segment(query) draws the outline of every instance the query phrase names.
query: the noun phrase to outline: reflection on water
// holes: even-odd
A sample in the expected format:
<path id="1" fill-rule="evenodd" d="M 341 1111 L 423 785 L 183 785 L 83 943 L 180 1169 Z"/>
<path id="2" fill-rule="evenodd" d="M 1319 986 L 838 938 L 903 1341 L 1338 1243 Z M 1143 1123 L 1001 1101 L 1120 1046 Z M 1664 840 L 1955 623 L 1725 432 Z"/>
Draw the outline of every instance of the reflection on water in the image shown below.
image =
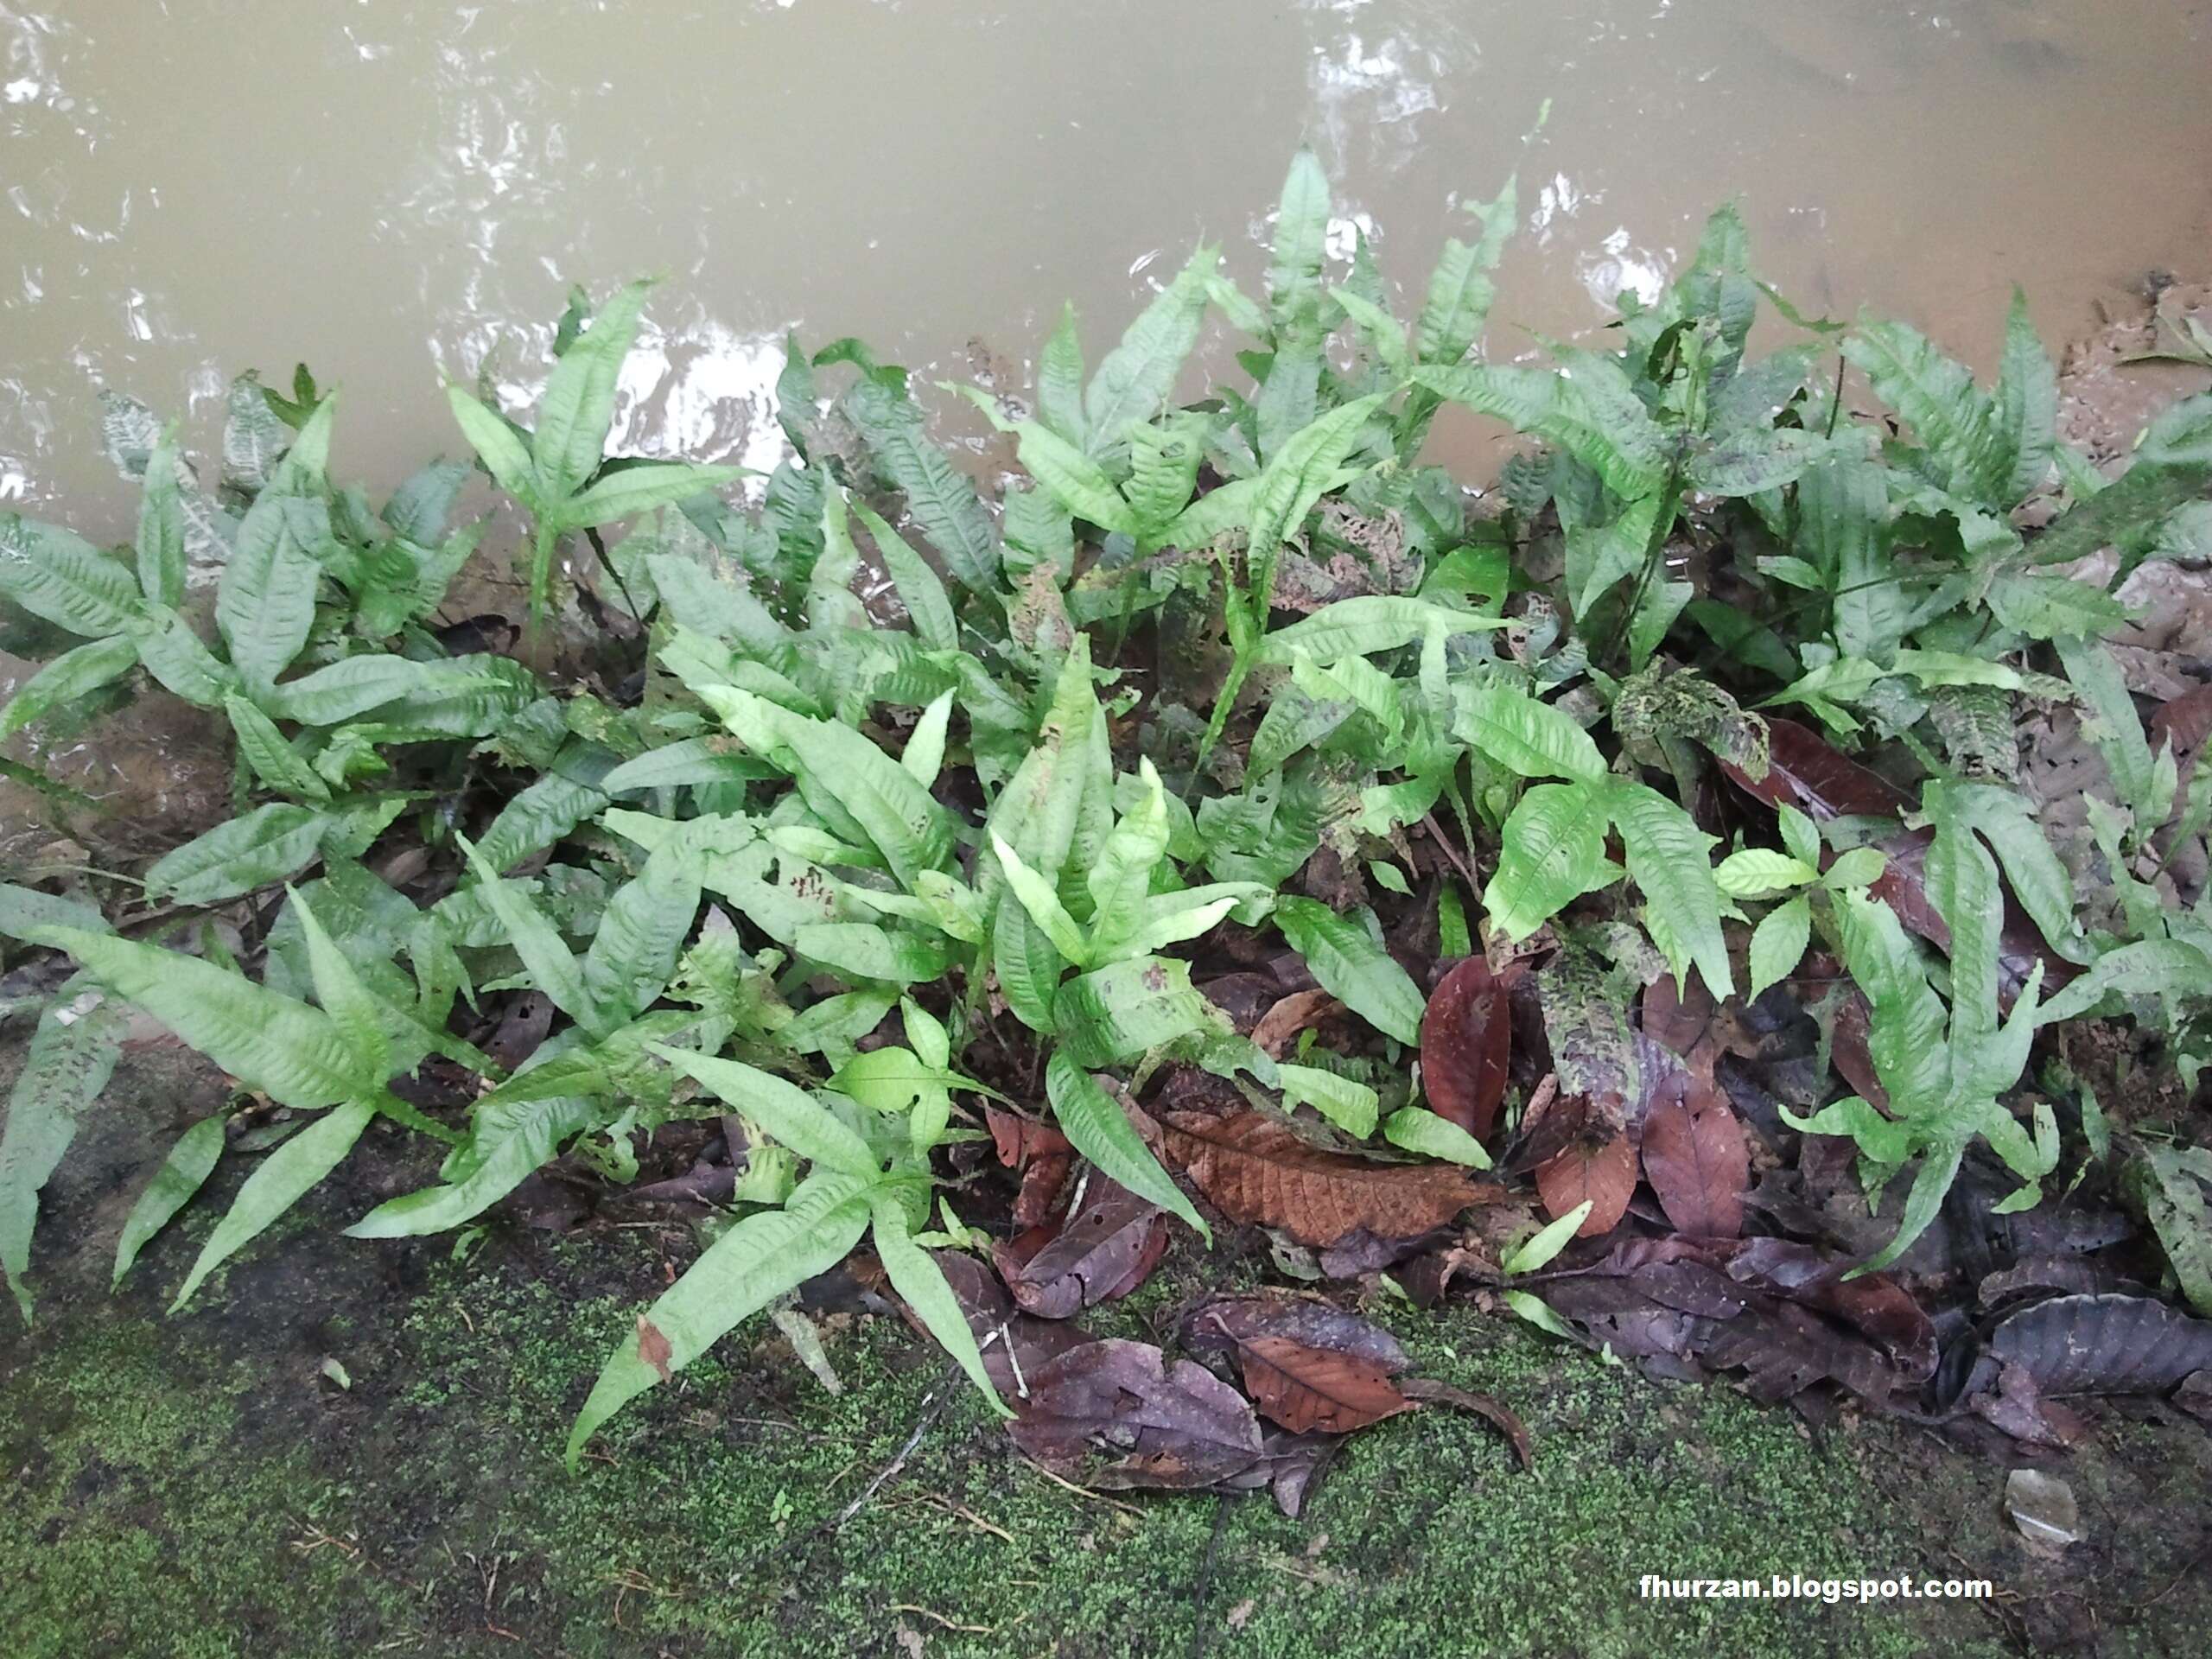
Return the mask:
<path id="1" fill-rule="evenodd" d="M 229 373 L 251 366 L 278 380 L 299 355 L 345 391 L 340 466 L 387 481 L 449 435 L 435 385 L 486 363 L 506 397 L 528 400 L 567 284 L 665 271 L 644 349 L 626 378 L 625 442 L 762 467 L 776 456 L 772 387 L 789 324 L 816 341 L 855 333 L 911 363 L 961 374 L 979 349 L 1025 357 L 1065 296 L 1077 301 L 1094 355 L 1192 242 L 1223 237 L 1241 276 L 1256 278 L 1268 205 L 1291 148 L 1310 140 L 1341 184 L 1337 250 L 1366 231 L 1389 276 L 1416 294 L 1460 201 L 1484 199 L 1517 166 L 1524 223 L 1502 275 L 1492 349 L 1601 327 L 1623 289 L 1649 295 L 1684 255 L 1716 200 L 1739 195 L 1765 271 L 1814 309 L 1867 302 L 1913 318 L 1986 362 L 2010 280 L 2024 280 L 2048 332 L 2063 333 L 2149 266 L 2203 270 L 2212 189 L 2212 9 L 2184 0 L 1961 0 L 1941 7 L 1891 0 L 1298 0 L 1296 4 L 1103 0 L 1082 7 L 972 0 L 783 0 L 641 5 L 598 0 L 495 5 L 437 0 L 201 0 L 194 4 L 0 3 L 0 499 L 43 503 L 91 532 L 122 534 L 130 505 L 95 458 L 94 386 L 106 383 L 190 419 L 188 441 L 209 445 Z"/>

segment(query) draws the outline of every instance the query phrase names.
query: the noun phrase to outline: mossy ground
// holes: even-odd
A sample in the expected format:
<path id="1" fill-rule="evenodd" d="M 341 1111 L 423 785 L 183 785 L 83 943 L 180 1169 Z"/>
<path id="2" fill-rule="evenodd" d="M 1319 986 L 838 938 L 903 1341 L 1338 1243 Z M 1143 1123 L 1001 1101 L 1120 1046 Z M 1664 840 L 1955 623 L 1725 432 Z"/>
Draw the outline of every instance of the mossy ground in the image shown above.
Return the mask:
<path id="1" fill-rule="evenodd" d="M 602 1354 L 684 1247 L 680 1228 L 551 1235 L 499 1229 L 459 1265 L 443 1240 L 378 1246 L 334 1238 L 329 1226 L 416 1173 L 368 1159 L 287 1239 L 264 1241 L 179 1319 L 157 1312 L 195 1241 L 163 1239 L 119 1299 L 102 1296 L 100 1259 L 156 1141 L 143 1123 L 101 1135 L 63 1170 L 41 1233 L 41 1325 L 0 1335 L 0 1630 L 23 1659 L 442 1656 L 1186 1655 L 1999 1655 L 2026 1644 L 2110 1654 L 2201 1653 L 2212 1592 L 2197 1570 L 2212 1459 L 2194 1432 L 2116 1422 L 2068 1465 L 2094 1538 L 2062 1563 L 2035 1560 L 2009 1535 L 1999 1503 L 2005 1470 L 1908 1430 L 1847 1422 L 1821 1434 L 1717 1388 L 1662 1387 L 1473 1311 L 1377 1306 L 1427 1375 L 1493 1395 L 1526 1419 L 1537 1450 L 1532 1475 L 1481 1420 L 1427 1409 L 1352 1438 L 1297 1522 L 1260 1497 L 1075 1495 L 1027 1465 L 964 1393 L 934 1412 L 943 1363 L 893 1319 L 835 1312 L 825 1319 L 843 1394 L 829 1395 L 760 1325 L 617 1421 L 579 1478 L 560 1467 L 561 1435 Z M 1991 1576 L 1997 1604 L 1643 1603 L 1636 1593 L 1643 1575 Z M 1125 1334 L 1160 1334 L 1207 1268 L 1180 1257 L 1106 1323 Z M 911 1458 L 842 1526 L 829 1527 L 921 1426 Z M 155 1137 L 197 1107 L 172 1086 L 149 1095 Z M 346 1367 L 350 1390 L 321 1374 L 326 1356 Z"/>

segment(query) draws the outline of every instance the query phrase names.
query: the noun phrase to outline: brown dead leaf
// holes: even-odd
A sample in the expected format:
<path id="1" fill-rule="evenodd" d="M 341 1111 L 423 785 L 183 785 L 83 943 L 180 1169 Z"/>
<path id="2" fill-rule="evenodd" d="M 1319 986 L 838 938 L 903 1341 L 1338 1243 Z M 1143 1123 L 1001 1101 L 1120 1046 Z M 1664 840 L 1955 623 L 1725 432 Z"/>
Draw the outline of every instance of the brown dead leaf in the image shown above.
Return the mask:
<path id="1" fill-rule="evenodd" d="M 1448 1165 L 1386 1165 L 1315 1147 L 1282 1124 L 1258 1112 L 1248 1111 L 1222 1119 L 1192 1113 L 1170 1113 L 1162 1119 L 1163 1147 L 1170 1161 L 1189 1176 L 1211 1203 L 1230 1220 L 1279 1229 L 1300 1243 L 1319 1248 L 1332 1244 L 1361 1229 L 1383 1240 L 1416 1237 L 1446 1224 L 1465 1207 L 1503 1199 L 1503 1190 Z"/>
<path id="2" fill-rule="evenodd" d="M 1354 1354 L 1311 1347 L 1284 1337 L 1255 1336 L 1239 1344 L 1245 1389 L 1262 1414 L 1293 1433 L 1321 1432 L 1346 1434 L 1409 1408 L 1410 1403 L 1377 1363 Z"/>
<path id="3" fill-rule="evenodd" d="M 1484 1141 L 1494 1128 L 1506 1085 L 1510 1058 L 1511 1025 L 1505 993 L 1484 957 L 1471 957 L 1456 965 L 1431 994 L 1421 1026 L 1421 1081 L 1433 1110 Z"/>
<path id="4" fill-rule="evenodd" d="M 1577 1231 L 1577 1237 L 1597 1237 L 1611 1231 L 1624 1215 L 1637 1180 L 1637 1153 L 1624 1132 L 1593 1146 L 1586 1141 L 1576 1141 L 1535 1168 L 1535 1179 L 1547 1212 L 1556 1220 L 1587 1200 L 1592 1205 L 1591 1212 Z"/>
<path id="5" fill-rule="evenodd" d="M 646 1316 L 639 1315 L 637 1320 L 638 1354 L 640 1360 L 653 1370 L 664 1384 L 671 1379 L 671 1363 L 673 1350 L 669 1339 Z"/>
<path id="6" fill-rule="evenodd" d="M 1711 1083 L 1679 1071 L 1663 1084 L 1644 1117 L 1641 1149 L 1645 1174 L 1669 1220 L 1683 1234 L 1732 1238 L 1742 1231 L 1743 1196 L 1749 1185 L 1749 1150 L 1742 1126 L 1719 1090 Z"/>
<path id="7" fill-rule="evenodd" d="M 1073 1148 L 1058 1128 L 995 1107 L 985 1106 L 986 1118 L 1001 1165 L 1020 1172 L 1021 1179 L 1012 1216 L 1016 1225 L 1025 1230 L 1042 1224 L 1055 1209 L 1073 1166 Z"/>
<path id="8" fill-rule="evenodd" d="M 1281 1059 L 1300 1034 L 1342 1007 L 1327 991 L 1314 989 L 1293 993 L 1276 1001 L 1252 1027 L 1251 1039 L 1273 1058 Z"/>
<path id="9" fill-rule="evenodd" d="M 1425 1404 L 1444 1404 L 1482 1416 L 1505 1434 L 1525 1472 L 1534 1471 L 1532 1442 L 1527 1428 L 1517 1414 L 1489 1395 L 1463 1390 L 1451 1385 L 1424 1378 L 1413 1378 L 1401 1384 L 1402 1391 L 1409 1401 Z"/>

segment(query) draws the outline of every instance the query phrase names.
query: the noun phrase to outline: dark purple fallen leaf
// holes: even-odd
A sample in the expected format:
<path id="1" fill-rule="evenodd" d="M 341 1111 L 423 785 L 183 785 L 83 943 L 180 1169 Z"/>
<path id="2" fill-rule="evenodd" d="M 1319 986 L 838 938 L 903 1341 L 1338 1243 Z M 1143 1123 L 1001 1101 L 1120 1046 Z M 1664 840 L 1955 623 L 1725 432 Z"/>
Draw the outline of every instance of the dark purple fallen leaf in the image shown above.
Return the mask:
<path id="1" fill-rule="evenodd" d="M 1313 1347 L 1357 1356 L 1391 1375 L 1403 1369 L 1408 1360 L 1402 1345 L 1389 1332 L 1357 1314 L 1317 1297 L 1271 1290 L 1249 1295 L 1225 1295 L 1208 1299 L 1190 1308 L 1179 1319 L 1176 1339 L 1185 1351 L 1203 1358 L 1232 1357 L 1243 1344 L 1259 1337 L 1281 1337 Z"/>
<path id="2" fill-rule="evenodd" d="M 931 1253 L 957 1300 L 982 1353 L 987 1374 L 1003 1399 L 1017 1402 L 1033 1377 L 1057 1356 L 1088 1343 L 1091 1339 L 1077 1326 L 1058 1321 L 1040 1319 L 1015 1310 L 1000 1280 L 976 1258 L 963 1252 L 942 1251 Z M 900 1312 L 918 1334 L 929 1338 L 926 1328 L 901 1301 Z"/>
<path id="3" fill-rule="evenodd" d="M 2035 1305 L 2001 1320 L 1990 1334 L 1986 1353 L 2002 1365 L 2018 1365 L 2029 1375 L 2043 1395 L 2165 1393 L 2195 1371 L 2212 1367 L 2212 1322 L 2192 1319 L 2163 1302 L 2144 1297 L 2102 1294 L 2063 1296 Z"/>
<path id="4" fill-rule="evenodd" d="M 1770 765 L 1765 778 L 1754 779 L 1737 766 L 1723 760 L 1722 770 L 1738 787 L 1769 806 L 1789 804 L 1819 822 L 1843 816 L 1897 817 L 1915 804 L 1904 791 L 1841 753 L 1810 728 L 1787 719 L 1769 718 Z"/>
<path id="5" fill-rule="evenodd" d="M 1054 1320 L 1071 1318 L 1083 1308 L 1127 1295 L 1144 1281 L 1163 1255 L 1168 1241 L 1164 1215 L 1160 1207 L 1094 1173 L 1085 1192 L 1081 1210 L 1071 1216 L 1055 1234 L 1039 1228 L 1038 1247 L 1024 1248 L 1023 1240 L 994 1245 L 994 1260 L 1015 1303 L 1027 1313 Z"/>
<path id="6" fill-rule="evenodd" d="M 1055 1471 L 1106 1487 L 1203 1488 L 1252 1469 L 1265 1455 L 1261 1427 L 1251 1404 L 1193 1360 L 1168 1361 L 1159 1348 L 1122 1338 L 1086 1343 L 1057 1357 L 1029 1377 L 1029 1394 L 1018 1401 L 1009 1431 L 1021 1449 Z"/>
<path id="7" fill-rule="evenodd" d="M 1738 1284 L 1787 1297 L 1840 1319 L 1879 1346 L 1896 1363 L 1902 1376 L 1916 1383 L 1932 1375 L 1938 1359 L 1935 1328 L 1928 1314 L 1900 1282 L 1884 1272 L 1848 1278 L 1851 1259 L 1827 1255 L 1807 1245 L 1780 1238 L 1760 1237 L 1741 1241 L 1727 1260 L 1726 1273 Z"/>
<path id="8" fill-rule="evenodd" d="M 1073 1148 L 1057 1128 L 987 1105 L 986 1118 L 1001 1165 L 1019 1172 L 1021 1179 L 1012 1216 L 1017 1227 L 1026 1230 L 1043 1224 L 1056 1206 L 1073 1166 Z"/>
<path id="9" fill-rule="evenodd" d="M 1422 1085 L 1433 1110 L 1486 1142 L 1494 1128 L 1508 1080 L 1511 1033 L 1506 993 L 1495 979 L 1485 957 L 1470 957 L 1450 970 L 1431 995 L 1420 1027 Z"/>
<path id="10" fill-rule="evenodd" d="M 1285 1517 L 1296 1520 L 1344 1442 L 1344 1437 L 1324 1433 L 1294 1434 L 1277 1427 L 1264 1431 L 1262 1458 L 1250 1467 L 1217 1484 L 1224 1491 L 1251 1491 L 1265 1486 Z"/>
<path id="11" fill-rule="evenodd" d="M 1446 1405 L 1483 1417 L 1505 1434 L 1524 1471 L 1534 1471 L 1532 1440 L 1523 1421 L 1514 1412 L 1487 1395 L 1473 1393 L 1429 1379 L 1412 1377 L 1399 1385 L 1408 1399 L 1425 1404 Z"/>

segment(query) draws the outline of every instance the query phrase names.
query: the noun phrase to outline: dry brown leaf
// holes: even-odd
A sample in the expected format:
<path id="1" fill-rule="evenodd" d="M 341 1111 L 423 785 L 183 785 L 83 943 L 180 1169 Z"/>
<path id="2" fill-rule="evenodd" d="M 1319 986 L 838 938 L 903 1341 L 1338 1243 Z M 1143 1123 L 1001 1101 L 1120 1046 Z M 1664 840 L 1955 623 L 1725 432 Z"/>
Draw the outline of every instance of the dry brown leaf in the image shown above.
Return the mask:
<path id="1" fill-rule="evenodd" d="M 1294 1433 L 1318 1431 L 1346 1434 L 1410 1408 L 1410 1403 L 1378 1363 L 1355 1354 L 1311 1347 L 1283 1337 L 1255 1336 L 1238 1344 L 1246 1389 L 1262 1415 Z"/>
<path id="2" fill-rule="evenodd" d="M 1471 1205 L 1503 1200 L 1504 1190 L 1448 1165 L 1385 1165 L 1314 1147 L 1282 1124 L 1255 1111 L 1223 1118 L 1190 1113 L 1170 1113 L 1161 1122 L 1165 1152 L 1215 1206 L 1232 1221 L 1274 1227 L 1308 1247 L 1326 1247 L 1362 1229 L 1381 1239 L 1412 1239 L 1442 1225 Z"/>
<path id="3" fill-rule="evenodd" d="M 1576 1234 L 1580 1237 L 1595 1237 L 1611 1231 L 1624 1217 L 1637 1181 L 1637 1154 L 1624 1132 L 1594 1146 L 1582 1140 L 1573 1142 L 1535 1168 L 1535 1180 L 1548 1214 L 1557 1219 L 1587 1200 L 1592 1208 Z"/>

